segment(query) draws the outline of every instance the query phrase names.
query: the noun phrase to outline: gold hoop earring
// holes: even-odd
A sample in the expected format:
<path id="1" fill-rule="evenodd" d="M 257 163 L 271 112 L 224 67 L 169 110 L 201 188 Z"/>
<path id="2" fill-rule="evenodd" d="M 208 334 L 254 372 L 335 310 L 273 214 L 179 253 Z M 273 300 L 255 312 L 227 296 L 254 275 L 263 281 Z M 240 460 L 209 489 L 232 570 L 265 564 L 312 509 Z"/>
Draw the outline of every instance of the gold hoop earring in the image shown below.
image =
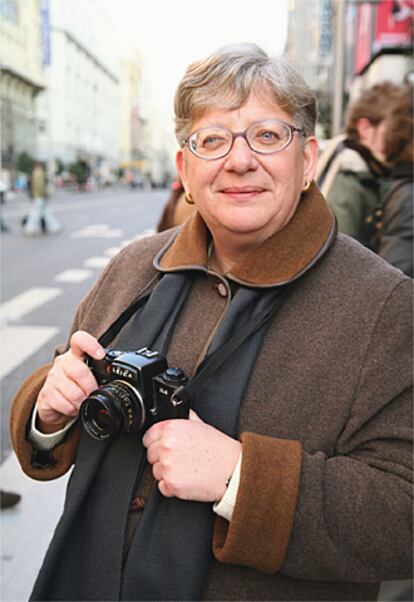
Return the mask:
<path id="1" fill-rule="evenodd" d="M 311 186 L 312 182 L 312 180 L 309 180 L 305 185 L 302 190 L 302 192 L 304 192 L 308 191 Z"/>
<path id="2" fill-rule="evenodd" d="M 191 205 L 195 204 L 195 203 L 192 197 L 191 192 L 185 192 L 185 199 L 187 203 Z"/>

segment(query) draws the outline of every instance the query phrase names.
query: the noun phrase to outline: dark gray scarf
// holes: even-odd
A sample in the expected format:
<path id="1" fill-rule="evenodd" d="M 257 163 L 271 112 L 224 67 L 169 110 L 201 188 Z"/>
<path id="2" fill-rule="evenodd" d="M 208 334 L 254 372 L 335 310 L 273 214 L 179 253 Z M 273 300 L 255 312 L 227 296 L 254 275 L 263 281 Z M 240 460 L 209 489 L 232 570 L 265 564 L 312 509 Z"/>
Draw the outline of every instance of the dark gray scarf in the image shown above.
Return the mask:
<path id="1" fill-rule="evenodd" d="M 201 600 L 210 562 L 212 533 L 215 518 L 211 504 L 164 498 L 155 486 L 132 539 L 126 560 L 123 566 L 123 549 L 130 502 L 136 490 L 145 460 L 145 452 L 136 434 L 122 437 L 107 443 L 96 441 L 82 433 L 74 470 L 69 481 L 64 510 L 31 595 L 31 600 Z M 192 406 L 203 420 L 231 436 L 237 437 L 238 415 L 244 392 L 269 324 L 268 320 L 238 347 L 237 352 L 229 356 L 212 377 L 197 390 Z M 176 318 L 192 285 L 192 273 L 184 272 L 164 275 L 156 286 L 145 305 L 129 321 L 117 338 L 116 347 L 129 350 L 145 347 L 166 351 Z M 207 353 L 207 358 L 236 332 L 262 311 L 274 305 L 279 289 L 255 289 L 240 286 L 237 291 Z"/>

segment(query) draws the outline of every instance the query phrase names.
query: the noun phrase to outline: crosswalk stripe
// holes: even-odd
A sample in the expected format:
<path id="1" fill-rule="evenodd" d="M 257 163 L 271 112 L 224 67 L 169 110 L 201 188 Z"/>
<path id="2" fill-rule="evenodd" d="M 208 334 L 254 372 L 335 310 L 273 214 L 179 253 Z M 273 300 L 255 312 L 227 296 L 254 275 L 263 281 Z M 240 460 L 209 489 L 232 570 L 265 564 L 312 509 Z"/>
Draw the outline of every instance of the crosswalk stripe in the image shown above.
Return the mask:
<path id="1" fill-rule="evenodd" d="M 122 249 L 122 247 L 109 247 L 104 251 L 104 255 L 111 257 L 112 257 L 119 253 Z"/>
<path id="2" fill-rule="evenodd" d="M 96 224 L 94 225 L 89 225 L 77 231 L 71 233 L 70 236 L 72 239 L 81 238 L 119 238 L 123 236 L 123 230 L 119 228 L 112 228 L 107 224 Z"/>
<path id="3" fill-rule="evenodd" d="M 88 259 L 84 261 L 83 265 L 88 268 L 104 268 L 109 263 L 110 259 L 110 257 L 106 257 L 102 256 L 100 257 L 91 257 Z"/>
<path id="4" fill-rule="evenodd" d="M 58 296 L 62 293 L 62 289 L 58 288 L 44 287 L 33 287 L 5 302 L 0 305 L 0 320 L 3 321 L 17 320 L 36 309 L 40 306 Z"/>
<path id="5" fill-rule="evenodd" d="M 55 327 L 31 326 L 9 326 L 1 329 L 1 346 L 0 369 L 0 379 L 3 378 L 37 351 L 59 332 L 59 328 Z"/>
<path id="6" fill-rule="evenodd" d="M 94 273 L 90 270 L 84 269 L 67 269 L 58 274 L 53 279 L 58 282 L 77 283 L 81 282 L 85 280 L 90 277 Z"/>

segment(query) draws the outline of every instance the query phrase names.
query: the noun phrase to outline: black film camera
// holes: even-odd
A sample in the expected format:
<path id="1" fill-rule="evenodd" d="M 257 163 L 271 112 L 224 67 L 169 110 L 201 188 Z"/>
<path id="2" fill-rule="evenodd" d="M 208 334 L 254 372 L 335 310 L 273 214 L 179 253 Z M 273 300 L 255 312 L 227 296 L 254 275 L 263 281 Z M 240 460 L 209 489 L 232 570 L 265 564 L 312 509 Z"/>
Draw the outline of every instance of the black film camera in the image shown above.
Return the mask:
<path id="1" fill-rule="evenodd" d="M 162 420 L 174 418 L 187 418 L 189 413 L 189 403 L 178 399 L 175 394 L 178 389 L 187 383 L 187 378 L 181 368 L 169 368 L 165 358 L 161 357 L 157 352 L 145 348 L 131 352 L 107 349 L 104 360 L 86 359 L 100 387 L 92 392 L 82 404 L 80 413 L 84 429 L 93 439 L 102 440 L 126 433 L 143 431 L 153 424 Z"/>

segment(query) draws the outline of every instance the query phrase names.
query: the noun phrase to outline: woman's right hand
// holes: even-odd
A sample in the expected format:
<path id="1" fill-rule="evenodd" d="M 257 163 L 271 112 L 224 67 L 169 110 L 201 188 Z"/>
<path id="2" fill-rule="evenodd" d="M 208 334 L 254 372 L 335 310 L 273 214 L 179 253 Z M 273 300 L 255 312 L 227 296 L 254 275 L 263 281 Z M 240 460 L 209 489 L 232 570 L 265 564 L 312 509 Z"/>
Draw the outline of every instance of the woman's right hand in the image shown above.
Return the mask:
<path id="1" fill-rule="evenodd" d="M 65 353 L 56 357 L 37 399 L 38 417 L 38 429 L 45 433 L 52 433 L 61 429 L 71 419 L 78 416 L 81 404 L 90 393 L 98 387 L 97 382 L 92 372 L 84 361 L 86 354 L 94 359 L 103 359 L 105 351 L 96 338 L 84 331 L 76 331 L 70 339 L 70 349 Z"/>

